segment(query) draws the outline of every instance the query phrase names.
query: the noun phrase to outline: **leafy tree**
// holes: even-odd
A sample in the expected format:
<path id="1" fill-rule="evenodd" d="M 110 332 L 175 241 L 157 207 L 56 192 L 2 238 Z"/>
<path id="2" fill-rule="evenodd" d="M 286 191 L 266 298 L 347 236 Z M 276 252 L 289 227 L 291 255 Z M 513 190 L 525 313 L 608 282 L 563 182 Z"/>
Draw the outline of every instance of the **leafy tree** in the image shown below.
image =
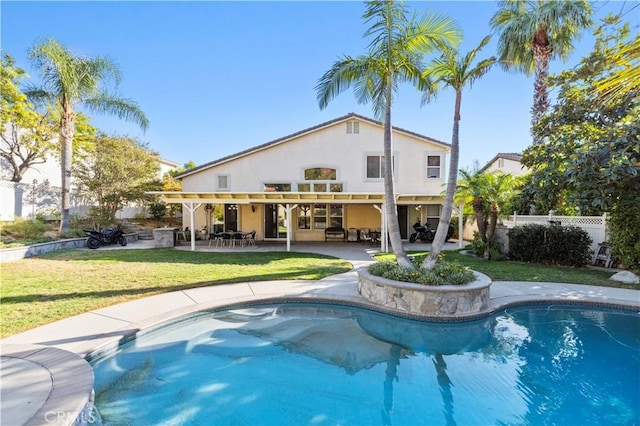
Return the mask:
<path id="1" fill-rule="evenodd" d="M 609 211 L 610 241 L 613 245 L 613 255 L 627 267 L 640 268 L 640 245 L 637 240 L 640 233 L 640 168 L 640 91 L 637 85 L 621 84 L 616 88 L 615 95 L 602 97 L 599 91 L 600 83 L 624 69 L 614 59 L 629 45 L 626 41 L 629 35 L 628 25 L 619 26 L 617 17 L 608 17 L 594 33 L 596 41 L 593 51 L 576 67 L 550 79 L 552 85 L 558 89 L 557 102 L 535 130 L 546 144 L 531 147 L 524 152 L 522 162 L 531 169 L 538 186 L 526 188 L 535 196 L 542 197 L 551 188 L 583 214 L 601 214 Z"/>
<path id="2" fill-rule="evenodd" d="M 595 88 L 599 95 L 599 100 L 605 102 L 615 102 L 626 96 L 635 89 L 635 96 L 638 96 L 638 81 L 640 81 L 640 34 L 636 34 L 636 38 L 627 43 L 620 44 L 612 48 L 611 54 L 608 58 L 608 61 L 615 66 L 610 75 L 604 77 L 597 82 Z M 619 19 L 611 17 L 611 21 Z"/>
<path id="3" fill-rule="evenodd" d="M 444 203 L 436 233 L 430 252 L 421 266 L 431 270 L 435 265 L 446 239 L 449 228 L 457 184 L 459 153 L 459 125 L 461 118 L 460 114 L 463 89 L 467 86 L 471 87 L 475 81 L 485 75 L 496 62 L 495 56 L 485 59 L 473 65 L 477 53 L 490 41 L 490 37 L 485 37 L 478 46 L 462 57 L 456 48 L 448 46 L 442 46 L 441 56 L 432 60 L 422 73 L 432 81 L 423 97 L 423 102 L 427 102 L 435 96 L 440 84 L 450 87 L 455 90 L 455 99 L 450 167 Z"/>
<path id="4" fill-rule="evenodd" d="M 464 201 L 472 206 L 479 236 L 484 246 L 484 258 L 491 259 L 491 249 L 501 207 L 507 204 L 517 189 L 517 182 L 513 175 L 500 172 L 491 173 L 461 169 L 456 199 Z"/>
<path id="5" fill-rule="evenodd" d="M 426 15 L 420 20 L 406 18 L 406 8 L 401 1 L 367 1 L 367 8 L 363 18 L 370 25 L 364 35 L 374 37 L 368 47 L 368 54 L 355 57 L 345 56 L 334 63 L 330 70 L 323 75 L 316 86 L 318 103 L 321 109 L 325 108 L 338 94 L 352 86 L 359 104 L 372 102 L 375 116 L 384 122 L 384 168 L 385 212 L 391 245 L 399 266 L 414 267 L 404 251 L 402 244 L 397 212 L 393 182 L 391 131 L 391 113 L 393 98 L 401 82 L 408 82 L 420 87 L 425 82 L 421 75 L 420 62 L 423 53 L 435 51 L 440 44 L 455 43 L 459 38 L 459 29 L 451 20 L 435 15 Z"/>
<path id="6" fill-rule="evenodd" d="M 134 102 L 108 93 L 100 85 L 113 79 L 117 85 L 120 79 L 120 73 L 115 63 L 106 57 L 86 58 L 74 54 L 54 39 L 47 39 L 35 44 L 30 51 L 29 56 L 35 67 L 41 71 L 43 82 L 41 87 L 30 86 L 26 92 L 27 96 L 34 101 L 55 105 L 60 111 L 61 174 L 62 182 L 62 215 L 59 232 L 66 234 L 69 230 L 69 215 L 72 166 L 73 141 L 75 133 L 76 107 L 81 105 L 93 112 L 114 114 L 120 118 L 137 122 L 144 130 L 148 125 L 148 121 L 144 114 Z"/>
<path id="7" fill-rule="evenodd" d="M 524 73 L 528 75 L 535 71 L 534 86 L 534 98 L 532 110 L 532 132 L 535 145 L 542 142 L 533 133 L 533 129 L 549 107 L 547 80 L 550 59 L 559 58 L 565 61 L 573 48 L 572 42 L 579 37 L 581 30 L 588 28 L 592 25 L 592 11 L 588 0 L 559 1 L 555 0 L 524 1 L 520 0 L 501 0 L 499 4 L 499 8 L 491 20 L 491 24 L 495 30 L 500 32 L 498 48 L 500 59 L 506 69 Z"/>
<path id="8" fill-rule="evenodd" d="M 47 155 L 55 150 L 56 142 L 54 138 L 55 130 L 47 114 L 38 114 L 33 105 L 29 103 L 25 94 L 19 89 L 20 81 L 27 76 L 23 70 L 14 66 L 14 61 L 8 54 L 4 54 L 2 60 L 2 67 L 0 73 L 0 133 L 3 143 L 0 149 L 0 156 L 8 164 L 11 175 L 9 179 L 13 182 L 21 182 L 24 174 L 27 170 L 35 165 L 45 163 Z"/>
<path id="9" fill-rule="evenodd" d="M 157 177 L 159 172 L 159 165 L 157 153 L 151 152 L 134 140 L 126 137 L 113 137 L 101 134 L 97 139 L 94 145 L 94 149 L 88 154 L 86 159 L 74 168 L 79 195 L 88 203 L 96 206 L 92 213 L 100 225 L 108 225 L 114 221 L 116 212 L 130 203 L 144 201 L 148 199 L 146 192 L 158 189 Z"/>
<path id="10" fill-rule="evenodd" d="M 551 85 L 558 90 L 557 100 L 548 114 L 544 116 L 536 130 L 537 135 L 546 143 L 528 148 L 523 154 L 522 162 L 530 168 L 537 184 L 536 188 L 528 188 L 532 193 L 543 195 L 551 189 L 584 214 L 601 214 L 617 206 L 624 205 L 640 206 L 640 105 L 639 90 L 637 86 L 630 86 L 617 97 L 607 102 L 601 102 L 596 87 L 603 77 L 611 75 L 617 65 L 608 59 L 622 48 L 628 35 L 628 27 L 624 26 L 613 29 L 610 24 L 615 21 L 609 20 L 595 31 L 596 39 L 594 50 L 575 68 L 550 78 Z"/>

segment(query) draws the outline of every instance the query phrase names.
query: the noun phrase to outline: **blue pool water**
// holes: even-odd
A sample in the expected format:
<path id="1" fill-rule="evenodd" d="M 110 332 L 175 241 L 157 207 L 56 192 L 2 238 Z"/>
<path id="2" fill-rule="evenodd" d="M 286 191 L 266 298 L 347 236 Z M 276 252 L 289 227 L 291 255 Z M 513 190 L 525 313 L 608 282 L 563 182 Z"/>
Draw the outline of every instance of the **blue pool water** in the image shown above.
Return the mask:
<path id="1" fill-rule="evenodd" d="M 121 347 L 116 354 L 93 360 L 96 382 L 96 405 L 104 424 L 173 425 L 501 425 L 640 425 L 640 317 L 638 313 L 573 306 L 532 306 L 508 310 L 477 321 L 461 323 L 434 323 L 402 319 L 358 308 L 321 304 L 282 304 L 230 310 L 199 315 L 149 333 Z"/>

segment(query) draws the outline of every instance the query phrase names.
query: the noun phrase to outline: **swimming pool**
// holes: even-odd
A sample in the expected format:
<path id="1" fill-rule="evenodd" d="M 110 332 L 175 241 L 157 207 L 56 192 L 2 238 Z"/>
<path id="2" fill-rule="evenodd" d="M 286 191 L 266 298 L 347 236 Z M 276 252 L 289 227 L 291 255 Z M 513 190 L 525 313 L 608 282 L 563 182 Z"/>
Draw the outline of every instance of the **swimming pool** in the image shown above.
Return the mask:
<path id="1" fill-rule="evenodd" d="M 152 331 L 118 348 L 114 354 L 94 359 L 96 406 L 105 424 L 225 424 L 311 425 L 550 424 L 638 424 L 640 420 L 640 314 L 581 306 L 532 306 L 509 309 L 480 320 L 461 323 L 436 323 L 404 319 L 350 306 L 305 303 L 266 305 L 199 314 Z"/>

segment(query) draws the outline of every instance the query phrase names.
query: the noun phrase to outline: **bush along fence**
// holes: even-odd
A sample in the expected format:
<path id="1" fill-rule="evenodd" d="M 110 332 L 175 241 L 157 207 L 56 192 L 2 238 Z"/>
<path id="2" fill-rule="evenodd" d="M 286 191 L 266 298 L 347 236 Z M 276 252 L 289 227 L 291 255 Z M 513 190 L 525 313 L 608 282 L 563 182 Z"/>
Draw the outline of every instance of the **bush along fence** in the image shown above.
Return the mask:
<path id="1" fill-rule="evenodd" d="M 607 224 L 607 217 L 606 213 L 601 216 L 555 216 L 552 211 L 547 215 L 530 216 L 514 214 L 508 217 L 504 217 L 502 221 L 503 225 L 509 229 L 528 224 L 551 225 L 556 225 L 577 227 L 585 231 L 591 239 L 590 248 L 592 252 L 596 252 L 600 243 L 606 242 L 608 237 Z"/>
<path id="2" fill-rule="evenodd" d="M 509 257 L 513 260 L 536 263 L 580 267 L 584 266 L 591 261 L 592 257 L 590 246 L 592 242 L 591 238 L 586 231 L 575 226 L 566 226 L 531 224 L 515 227 L 508 232 L 509 238 Z"/>

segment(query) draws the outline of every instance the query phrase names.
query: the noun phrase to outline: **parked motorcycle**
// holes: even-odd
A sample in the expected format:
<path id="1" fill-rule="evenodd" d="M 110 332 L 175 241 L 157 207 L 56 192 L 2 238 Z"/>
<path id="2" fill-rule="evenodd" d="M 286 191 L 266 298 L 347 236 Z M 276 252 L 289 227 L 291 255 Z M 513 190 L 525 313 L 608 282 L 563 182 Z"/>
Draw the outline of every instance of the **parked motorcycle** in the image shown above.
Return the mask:
<path id="1" fill-rule="evenodd" d="M 410 235 L 409 242 L 412 243 L 419 239 L 420 241 L 429 243 L 433 242 L 436 230 L 431 229 L 430 225 L 427 222 L 423 227 L 418 220 L 413 226 L 415 232 Z"/>
<path id="2" fill-rule="evenodd" d="M 118 243 L 122 246 L 127 246 L 127 240 L 123 233 L 123 229 L 119 224 L 114 228 L 105 228 L 100 231 L 84 229 L 83 231 L 88 237 L 86 244 L 89 249 L 96 249 L 105 244 L 113 244 Z"/>

